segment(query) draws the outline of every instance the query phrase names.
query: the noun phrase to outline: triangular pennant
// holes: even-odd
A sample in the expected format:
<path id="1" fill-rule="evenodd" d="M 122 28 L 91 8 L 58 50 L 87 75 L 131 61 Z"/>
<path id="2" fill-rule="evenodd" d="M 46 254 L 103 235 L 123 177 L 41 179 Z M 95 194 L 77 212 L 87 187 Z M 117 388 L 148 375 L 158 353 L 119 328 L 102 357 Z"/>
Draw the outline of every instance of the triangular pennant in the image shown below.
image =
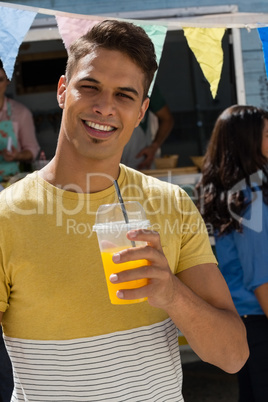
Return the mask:
<path id="1" fill-rule="evenodd" d="M 164 44 L 166 36 L 167 30 L 167 26 L 163 25 L 149 25 L 138 23 L 132 20 L 133 21 L 128 21 L 136 24 L 143 28 L 152 41 L 154 45 L 155 49 L 156 57 L 158 64 L 159 65 L 161 58 Z M 156 76 L 156 73 L 151 84 L 148 95 L 150 96 L 153 88 Z"/>
<path id="2" fill-rule="evenodd" d="M 68 17 L 56 16 L 58 28 L 66 49 L 68 50 L 72 42 L 85 34 L 96 24 L 101 20 L 94 20 Z"/>
<path id="3" fill-rule="evenodd" d="M 56 16 L 59 31 L 62 38 L 65 46 L 67 50 L 72 42 L 82 36 L 96 24 L 101 20 L 94 20 L 79 18 Z M 159 64 L 161 58 L 162 52 L 167 30 L 167 27 L 163 25 L 162 26 L 154 25 L 149 25 L 137 23 L 136 21 L 128 20 L 130 22 L 142 27 L 153 42 L 155 49 L 156 57 Z M 150 88 L 149 95 L 151 94 L 154 83 L 155 76 Z"/>
<path id="4" fill-rule="evenodd" d="M 258 33 L 260 38 L 262 42 L 263 53 L 264 55 L 264 59 L 266 71 L 267 78 L 268 76 L 268 27 L 261 27 L 263 28 L 258 28 Z"/>
<path id="5" fill-rule="evenodd" d="M 0 6 L 0 27 L 1 25 L 0 34 L 0 58 L 2 61 L 4 69 L 8 78 L 11 80 L 14 68 L 15 63 L 19 48 L 35 17 L 37 13 L 36 12 L 21 10 L 22 9 L 9 8 Z"/>
<path id="6" fill-rule="evenodd" d="M 187 40 L 189 46 L 193 52 L 202 70 L 204 75 L 210 84 L 210 88 L 213 98 L 216 96 L 221 75 L 222 70 L 223 60 L 222 39 L 225 32 L 225 28 L 183 28 L 185 36 Z"/>

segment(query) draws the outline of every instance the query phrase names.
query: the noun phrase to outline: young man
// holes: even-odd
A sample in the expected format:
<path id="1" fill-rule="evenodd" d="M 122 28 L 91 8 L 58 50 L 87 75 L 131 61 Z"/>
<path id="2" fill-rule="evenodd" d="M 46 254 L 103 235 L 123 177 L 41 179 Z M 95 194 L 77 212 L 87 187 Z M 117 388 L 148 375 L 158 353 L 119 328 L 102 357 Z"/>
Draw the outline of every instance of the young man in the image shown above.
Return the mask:
<path id="1" fill-rule="evenodd" d="M 109 20 L 98 24 L 86 35 L 75 42 L 70 49 L 66 75 L 60 78 L 58 89 L 58 100 L 63 113 L 56 156 L 44 169 L 27 177 L 3 192 L 1 199 L 0 248 L 0 308 L 6 345 L 13 364 L 15 381 L 14 401 L 136 401 L 182 401 L 182 374 L 178 344 L 177 327 L 183 332 L 191 346 L 201 358 L 229 372 L 237 372 L 246 361 L 248 352 L 244 327 L 237 314 L 227 287 L 215 263 L 203 222 L 192 202 L 180 188 L 154 179 L 119 164 L 124 146 L 143 117 L 148 105 L 147 91 L 157 66 L 152 43 L 143 30 L 129 23 Z M 96 235 L 91 231 L 99 205 L 116 202 L 117 198 L 113 183 L 116 178 L 125 200 L 138 200 L 144 207 L 154 230 L 128 232 L 131 240 L 144 240 L 149 245 L 125 250 L 113 256 L 114 262 L 119 264 L 129 260 L 148 259 L 151 265 L 110 276 L 113 283 L 148 277 L 148 285 L 139 289 L 118 291 L 117 296 L 126 300 L 147 297 L 148 301 L 130 305 L 112 305 L 109 301 Z"/>

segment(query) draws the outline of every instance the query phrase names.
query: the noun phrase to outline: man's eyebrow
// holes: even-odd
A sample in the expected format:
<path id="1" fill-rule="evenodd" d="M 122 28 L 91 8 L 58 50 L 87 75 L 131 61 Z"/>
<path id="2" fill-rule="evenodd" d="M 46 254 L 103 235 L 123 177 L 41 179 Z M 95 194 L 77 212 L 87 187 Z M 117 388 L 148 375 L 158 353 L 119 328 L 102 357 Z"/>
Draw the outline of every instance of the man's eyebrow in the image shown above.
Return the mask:
<path id="1" fill-rule="evenodd" d="M 101 83 L 97 80 L 93 78 L 89 77 L 83 77 L 78 81 L 88 81 L 92 83 L 100 84 Z"/>
<path id="2" fill-rule="evenodd" d="M 139 97 L 139 93 L 138 92 L 135 88 L 131 87 L 119 87 L 118 89 L 124 92 L 129 92 L 133 94 L 138 97 Z"/>
<path id="3" fill-rule="evenodd" d="M 118 87 L 118 90 L 125 92 L 127 92 L 131 93 L 137 97 L 139 97 L 139 93 L 138 92 L 135 88 L 131 87 Z M 89 77 L 83 77 L 79 80 L 82 81 L 88 81 L 92 83 L 101 84 L 99 81 L 93 78 Z"/>

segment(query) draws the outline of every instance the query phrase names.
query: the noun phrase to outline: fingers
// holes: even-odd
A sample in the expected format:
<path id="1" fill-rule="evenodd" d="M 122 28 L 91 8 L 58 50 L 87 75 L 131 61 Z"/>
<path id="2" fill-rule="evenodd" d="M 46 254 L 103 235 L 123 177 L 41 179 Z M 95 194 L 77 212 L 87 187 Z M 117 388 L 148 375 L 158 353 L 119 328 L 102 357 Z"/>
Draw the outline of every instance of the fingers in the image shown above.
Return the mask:
<path id="1" fill-rule="evenodd" d="M 117 293 L 117 297 L 121 299 L 132 300 L 134 299 L 147 298 L 149 303 L 156 307 L 160 307 L 167 306 L 172 300 L 174 292 L 174 276 L 171 271 L 167 260 L 164 254 L 161 246 L 160 237 L 156 231 L 140 229 L 138 230 L 132 230 L 128 232 L 127 237 L 134 242 L 142 241 L 148 244 L 144 246 L 131 247 L 114 254 L 113 257 L 113 262 L 117 264 L 125 263 L 129 261 L 132 261 L 132 269 L 126 269 L 110 276 L 110 281 L 115 284 L 121 284 L 122 288 Z M 139 288 L 129 289 L 124 283 L 134 281 L 140 279 L 148 279 L 147 285 Z M 133 266 L 136 260 L 138 267 Z"/>
<path id="2" fill-rule="evenodd" d="M 114 284 L 121 284 L 116 294 L 119 299 L 131 300 L 147 298 L 149 304 L 155 307 L 164 308 L 172 303 L 174 292 L 174 282 L 177 278 L 172 274 L 166 262 L 164 261 L 163 266 L 153 266 L 155 265 L 144 266 L 134 269 L 119 272 L 110 276 L 110 281 Z M 147 277 L 147 285 L 131 289 L 126 286 L 126 282 L 134 281 L 139 279 L 143 279 Z"/>
<path id="3" fill-rule="evenodd" d="M 147 242 L 147 244 L 159 251 L 162 252 L 162 249 L 160 237 L 159 233 L 155 231 L 146 229 L 139 229 L 137 230 L 132 230 L 127 233 L 127 238 L 132 241 L 140 241 Z"/>
<path id="4" fill-rule="evenodd" d="M 143 241 L 147 242 L 147 246 L 135 247 L 131 247 L 114 254 L 112 258 L 114 263 L 118 264 L 137 261 L 137 268 L 123 270 L 110 276 L 110 281 L 113 283 L 120 283 L 133 281 L 145 278 L 149 279 L 160 279 L 162 276 L 162 270 L 167 270 L 169 273 L 169 267 L 161 246 L 160 241 L 159 234 L 156 232 L 145 230 L 135 230 L 128 232 L 128 237 L 136 241 Z"/>
<path id="5" fill-rule="evenodd" d="M 131 247 L 123 250 L 113 255 L 113 263 L 123 263 L 129 261 L 146 260 L 148 265 L 161 266 L 166 263 L 166 259 L 162 249 L 159 233 L 151 230 L 143 229 L 136 230 L 132 230 L 127 233 L 128 239 L 135 242 L 143 242 L 148 245 L 143 246 Z"/>
<path id="6" fill-rule="evenodd" d="M 149 169 L 153 161 L 154 157 L 154 152 L 151 151 L 150 147 L 147 147 L 142 150 L 136 155 L 136 158 L 139 158 L 144 157 L 144 160 L 139 164 L 138 168 L 141 169 Z"/>
<path id="7" fill-rule="evenodd" d="M 6 148 L 4 151 L 4 159 L 8 162 L 16 160 L 16 157 L 17 153 L 16 149 L 12 146 L 12 150 L 10 151 L 9 152 Z"/>
<path id="8" fill-rule="evenodd" d="M 147 298 L 148 293 L 147 288 L 147 286 L 145 286 L 140 288 L 134 289 L 120 290 L 116 292 L 117 297 L 120 299 L 128 300 L 141 299 Z"/>
<path id="9" fill-rule="evenodd" d="M 150 265 L 147 266 L 145 265 L 138 268 L 127 270 L 121 271 L 111 275 L 109 280 L 113 283 L 121 283 L 128 282 L 141 279 L 154 277 L 153 276 L 153 270 L 152 270 Z"/>
<path id="10" fill-rule="evenodd" d="M 6 162 L 10 162 L 14 160 L 13 155 L 11 152 L 6 151 L 5 153 L 4 151 L 4 158 Z"/>
<path id="11" fill-rule="evenodd" d="M 139 168 L 142 169 L 147 169 L 145 168 L 149 169 L 153 161 L 153 158 L 149 155 L 147 153 L 143 153 L 143 154 L 139 156 L 142 157 L 140 156 L 144 156 L 144 157 L 143 161 L 139 164 Z"/>

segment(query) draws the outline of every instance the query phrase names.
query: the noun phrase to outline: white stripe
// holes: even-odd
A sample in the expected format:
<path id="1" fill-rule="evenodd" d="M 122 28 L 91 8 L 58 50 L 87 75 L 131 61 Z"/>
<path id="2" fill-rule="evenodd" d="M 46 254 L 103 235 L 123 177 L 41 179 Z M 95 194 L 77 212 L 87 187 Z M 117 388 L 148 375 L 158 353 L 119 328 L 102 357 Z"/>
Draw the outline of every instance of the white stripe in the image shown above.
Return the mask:
<path id="1" fill-rule="evenodd" d="M 145 327 L 96 337 L 62 341 L 32 341 L 5 337 L 6 344 L 13 364 L 15 383 L 15 389 L 12 401 L 35 401 L 63 401 L 78 401 L 95 402 L 99 401 L 120 402 L 180 402 L 184 401 L 181 394 L 182 377 L 177 330 L 171 320 L 169 319 L 160 323 Z"/>

